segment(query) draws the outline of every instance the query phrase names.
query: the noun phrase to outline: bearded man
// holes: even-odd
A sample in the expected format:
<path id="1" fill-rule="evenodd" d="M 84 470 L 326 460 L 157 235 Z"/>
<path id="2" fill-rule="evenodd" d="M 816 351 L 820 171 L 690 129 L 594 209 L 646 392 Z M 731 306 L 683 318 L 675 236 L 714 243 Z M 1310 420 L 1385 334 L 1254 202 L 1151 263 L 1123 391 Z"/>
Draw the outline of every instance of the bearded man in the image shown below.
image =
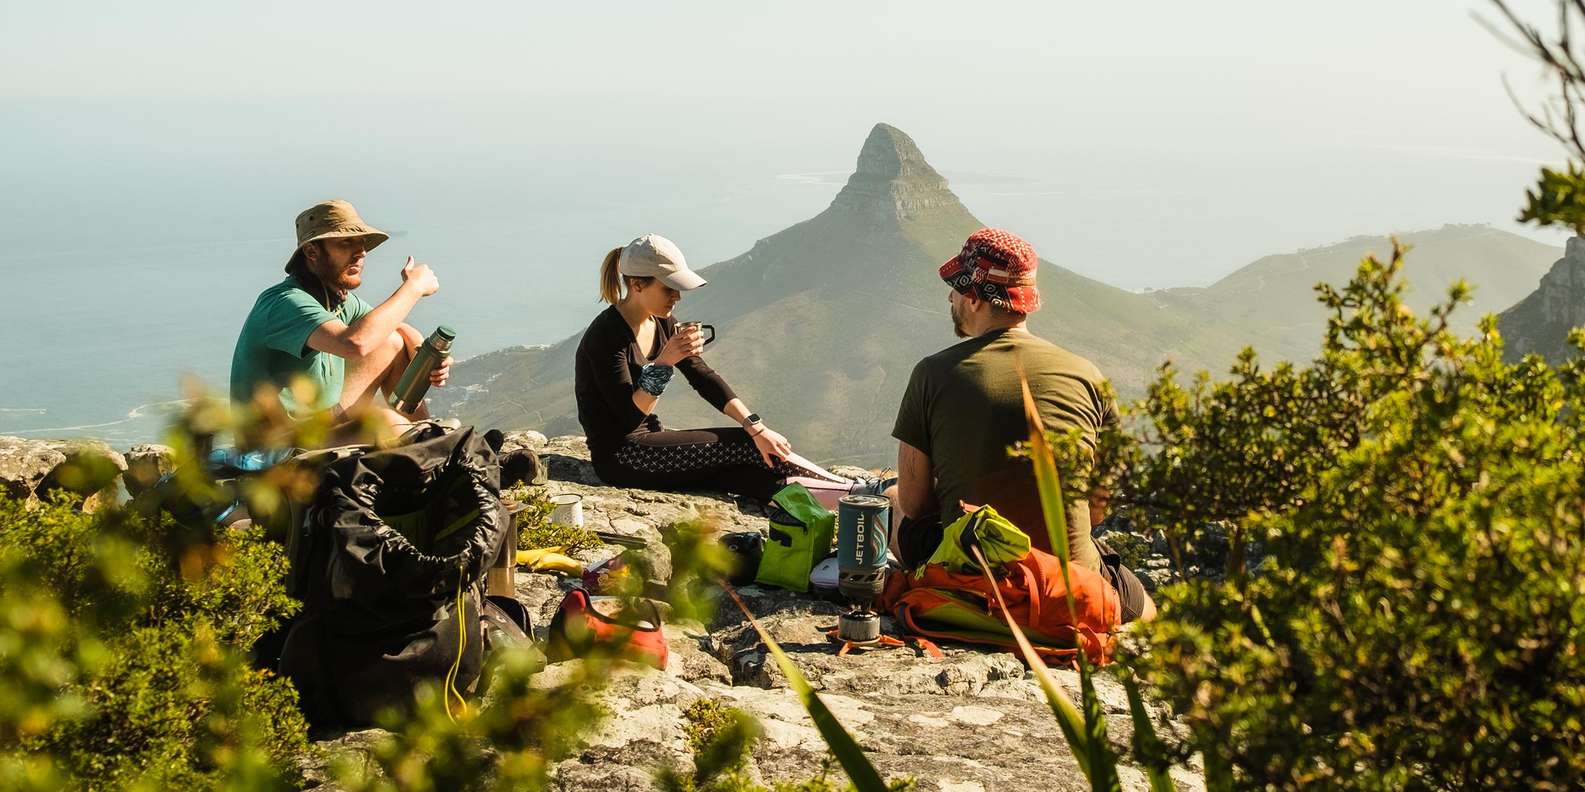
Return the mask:
<path id="1" fill-rule="evenodd" d="M 353 292 L 362 284 L 366 255 L 390 236 L 364 222 L 349 202 L 332 199 L 309 208 L 296 217 L 297 246 L 286 265 L 286 279 L 262 291 L 242 326 L 233 356 L 230 381 L 231 401 L 272 409 L 278 406 L 296 420 L 327 413 L 334 425 L 372 416 L 385 426 L 397 430 L 429 414 L 422 404 L 411 414 L 397 413 L 376 395 L 389 396 L 424 337 L 404 321 L 420 299 L 436 293 L 439 281 L 430 267 L 409 257 L 401 272 L 401 283 L 390 296 L 374 307 Z M 449 374 L 449 356 L 431 374 L 431 385 L 443 386 Z"/>
<path id="2" fill-rule="evenodd" d="M 955 335 L 966 340 L 923 359 L 912 371 L 892 432 L 898 443 L 898 485 L 888 493 L 903 513 L 894 537 L 893 548 L 902 563 L 911 568 L 927 561 L 941 541 L 944 527 L 962 515 L 964 504 L 990 505 L 1029 535 L 1035 548 L 1052 551 L 1030 461 L 1009 457 L 1006 449 L 1028 436 L 1021 382 L 1026 377 L 1040 417 L 1047 431 L 1078 430 L 1092 455 L 1102 431 L 1119 423 L 1117 407 L 1098 368 L 1088 360 L 1030 333 L 1026 319 L 1041 306 L 1037 284 L 1038 259 L 1030 243 L 1007 231 L 986 227 L 969 236 L 959 254 L 942 265 L 937 274 L 950 286 L 947 294 Z M 1086 500 L 1067 503 L 1068 542 L 1073 563 L 1100 572 L 1121 594 L 1125 620 L 1152 618 L 1156 608 L 1138 579 L 1109 548 L 1091 536 L 1092 514 Z"/>

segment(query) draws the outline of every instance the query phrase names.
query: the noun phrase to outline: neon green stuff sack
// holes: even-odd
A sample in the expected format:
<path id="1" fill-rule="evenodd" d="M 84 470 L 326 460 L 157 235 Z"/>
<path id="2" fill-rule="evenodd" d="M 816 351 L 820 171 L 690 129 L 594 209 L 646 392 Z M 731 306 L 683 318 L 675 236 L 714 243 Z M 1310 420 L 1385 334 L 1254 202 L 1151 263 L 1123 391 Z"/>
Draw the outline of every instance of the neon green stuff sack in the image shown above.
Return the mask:
<path id="1" fill-rule="evenodd" d="M 815 564 L 832 553 L 835 530 L 835 515 L 817 502 L 809 491 L 801 484 L 791 484 L 778 491 L 769 505 L 770 531 L 755 579 L 756 584 L 775 586 L 801 592 L 807 591 L 810 585 L 809 576 Z"/>

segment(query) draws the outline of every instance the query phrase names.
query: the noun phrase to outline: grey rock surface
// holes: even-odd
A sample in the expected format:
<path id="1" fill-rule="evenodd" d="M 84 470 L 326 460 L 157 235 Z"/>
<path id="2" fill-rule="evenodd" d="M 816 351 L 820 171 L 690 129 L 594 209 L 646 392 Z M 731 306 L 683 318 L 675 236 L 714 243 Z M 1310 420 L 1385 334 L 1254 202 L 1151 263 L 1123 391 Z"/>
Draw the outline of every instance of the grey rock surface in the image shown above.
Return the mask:
<path id="1" fill-rule="evenodd" d="M 43 497 L 53 490 L 62 489 L 82 495 L 99 497 L 105 490 L 113 488 L 121 473 L 127 470 L 128 464 L 125 457 L 105 443 L 95 440 L 60 440 L 32 439 L 13 436 L 0 436 L 0 489 L 12 497 L 24 499 Z"/>
<path id="2" fill-rule="evenodd" d="M 838 645 L 827 636 L 844 607 L 809 595 L 747 585 L 738 592 L 886 777 L 916 776 L 921 790 L 1082 790 L 1088 788 L 1035 681 L 1012 654 L 946 643 L 936 658 L 917 645 L 837 655 Z M 664 671 L 634 667 L 622 669 L 597 696 L 610 717 L 589 733 L 583 747 L 554 768 L 555 789 L 652 790 L 654 769 L 664 766 L 691 768 L 683 711 L 696 700 L 711 699 L 754 715 L 764 727 L 745 772 L 764 783 L 807 778 L 818 773 L 827 750 L 811 720 L 756 633 L 730 600 L 722 600 L 711 623 L 674 622 L 664 625 L 670 659 Z M 545 493 L 582 495 L 585 526 L 640 538 L 659 548 L 663 531 L 677 519 L 704 514 L 726 531 L 768 529 L 759 505 L 717 493 L 668 493 L 601 486 L 590 465 L 582 438 L 556 437 L 539 447 L 551 474 Z M 518 571 L 517 595 L 528 607 L 540 638 L 572 580 Z M 1122 749 L 1132 737 L 1125 694 L 1120 684 L 1104 671 L 1097 679 L 1097 692 L 1109 716 L 1109 738 Z M 327 750 L 363 751 L 378 732 L 364 731 L 319 743 Z M 550 665 L 536 680 L 544 686 L 566 678 L 578 661 Z M 1175 776 L 1181 790 L 1204 788 L 1196 773 L 1180 767 Z M 1123 789 L 1146 789 L 1145 777 L 1137 768 L 1124 768 Z M 581 554 L 582 560 L 598 563 L 623 549 L 609 544 Z M 1073 671 L 1055 672 L 1076 701 L 1079 683 Z"/>
<path id="3" fill-rule="evenodd" d="M 1567 341 L 1568 334 L 1573 328 L 1585 326 L 1585 238 L 1575 236 L 1567 241 L 1565 253 L 1542 278 L 1537 290 L 1498 316 L 1498 326 L 1505 343 L 1504 359 L 1512 363 L 1529 353 L 1539 354 L 1553 363 L 1560 363 L 1577 355 L 1577 351 Z"/>
<path id="4" fill-rule="evenodd" d="M 170 447 L 159 444 L 139 444 L 131 447 L 125 454 L 127 468 L 123 480 L 129 494 L 135 496 L 150 488 L 163 476 L 171 472 L 174 467 L 174 452 Z"/>
<path id="5" fill-rule="evenodd" d="M 502 488 L 511 487 L 520 483 L 536 486 L 544 485 L 547 480 L 543 462 L 538 455 L 546 442 L 544 435 L 534 431 L 518 431 L 504 434 L 499 454 Z"/>
<path id="6" fill-rule="evenodd" d="M 12 436 L 0 436 L 0 485 L 10 497 L 25 499 L 31 497 L 45 480 L 55 469 L 66 461 L 66 454 L 47 442 Z"/>

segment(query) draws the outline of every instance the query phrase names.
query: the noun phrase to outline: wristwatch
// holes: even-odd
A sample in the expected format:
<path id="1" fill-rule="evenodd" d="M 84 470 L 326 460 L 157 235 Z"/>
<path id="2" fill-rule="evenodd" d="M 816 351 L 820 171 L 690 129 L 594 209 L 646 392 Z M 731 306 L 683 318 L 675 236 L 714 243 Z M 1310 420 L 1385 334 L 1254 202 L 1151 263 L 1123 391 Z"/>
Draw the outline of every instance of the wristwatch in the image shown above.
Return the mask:
<path id="1" fill-rule="evenodd" d="M 745 417 L 744 429 L 751 431 L 751 435 L 753 437 L 752 428 L 756 426 L 762 425 L 762 419 L 756 413 L 752 413 Z"/>

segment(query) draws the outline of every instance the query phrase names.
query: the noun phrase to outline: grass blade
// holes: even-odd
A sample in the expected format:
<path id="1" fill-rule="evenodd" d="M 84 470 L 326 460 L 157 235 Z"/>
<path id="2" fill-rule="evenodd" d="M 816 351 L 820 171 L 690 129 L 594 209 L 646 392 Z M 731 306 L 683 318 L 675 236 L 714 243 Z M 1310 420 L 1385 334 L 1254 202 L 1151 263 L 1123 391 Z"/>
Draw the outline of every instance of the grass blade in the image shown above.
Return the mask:
<path id="1" fill-rule="evenodd" d="M 1123 683 L 1128 698 L 1134 733 L 1134 754 L 1145 766 L 1151 792 L 1177 792 L 1166 765 L 1160 764 L 1161 744 L 1143 704 L 1136 680 L 1131 673 L 1123 676 Z"/>
<path id="2" fill-rule="evenodd" d="M 1071 560 L 1065 504 L 1062 494 L 1054 455 L 1046 438 L 1042 419 L 1039 414 L 1021 363 L 1018 370 L 1029 437 L 1030 455 L 1052 552 L 1063 562 L 1065 577 L 1066 566 Z"/>
<path id="3" fill-rule="evenodd" d="M 1072 749 L 1093 790 L 1115 792 L 1120 789 L 1120 779 L 1116 771 L 1116 759 L 1107 736 L 1105 719 L 1094 689 L 1091 668 L 1081 633 L 1076 642 L 1078 668 L 1081 681 L 1081 701 L 1084 707 L 1082 717 L 1063 693 L 1057 691 L 1055 682 L 1011 617 L 993 581 L 987 572 L 1003 614 L 1021 648 L 1029 647 L 1024 656 L 1036 675 Z M 1030 457 L 1050 543 L 1054 555 L 1060 560 L 1066 600 L 1071 620 L 1076 630 L 1079 623 L 1069 570 L 1073 551 L 1069 543 L 1066 505 L 1054 454 L 1046 438 L 1043 423 L 1021 363 L 1018 370 L 1029 439 Z"/>
<path id="4" fill-rule="evenodd" d="M 855 740 L 840 723 L 810 686 L 806 678 L 776 642 L 758 622 L 731 586 L 723 583 L 722 587 L 739 607 L 774 657 L 788 680 L 789 685 L 799 697 L 821 735 L 858 792 L 888 792 L 888 787 Z"/>
<path id="5" fill-rule="evenodd" d="M 1081 683 L 1081 699 L 1086 730 L 1087 746 L 1090 756 L 1088 765 L 1091 770 L 1089 777 L 1091 788 L 1097 792 L 1120 792 L 1120 778 L 1116 770 L 1116 759 L 1107 735 L 1106 721 L 1094 687 L 1091 667 L 1081 651 L 1078 658 Z"/>
<path id="6" fill-rule="evenodd" d="M 1076 760 L 1088 779 L 1091 774 L 1089 765 L 1091 753 L 1083 719 L 1059 683 L 1050 673 L 1044 661 L 1038 654 L 1021 629 L 1012 618 L 989 570 L 989 564 L 978 546 L 970 546 L 971 550 L 995 597 L 1003 618 L 1010 630 L 1022 656 L 1034 675 L 1053 713 Z"/>

